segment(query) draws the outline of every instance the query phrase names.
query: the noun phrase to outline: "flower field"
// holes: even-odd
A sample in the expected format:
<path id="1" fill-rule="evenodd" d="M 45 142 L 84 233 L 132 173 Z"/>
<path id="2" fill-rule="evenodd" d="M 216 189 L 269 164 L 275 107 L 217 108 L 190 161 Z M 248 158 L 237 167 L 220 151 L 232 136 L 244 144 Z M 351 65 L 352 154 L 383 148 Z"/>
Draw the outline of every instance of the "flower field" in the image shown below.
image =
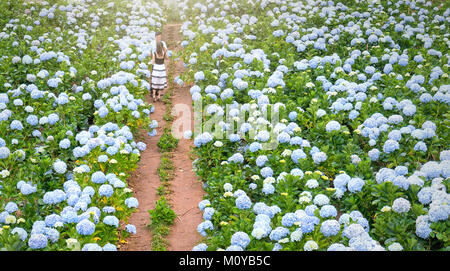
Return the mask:
<path id="1" fill-rule="evenodd" d="M 160 28 L 163 22 L 162 10 L 156 3 L 135 1 L 1 1 L 0 38 L 0 213 L 0 248 L 10 250 L 42 249 L 47 250 L 116 250 L 119 239 L 135 231 L 134 225 L 120 225 L 139 204 L 125 182 L 139 160 L 139 154 L 147 147 L 136 139 L 138 127 L 145 127 L 152 136 L 157 124 L 150 121 L 149 114 L 155 109 L 144 101 L 144 96 L 149 89 L 147 64 L 151 53 L 150 43 L 154 40 L 154 31 Z"/>
<path id="2" fill-rule="evenodd" d="M 183 22 L 183 58 L 189 70 L 180 80 L 196 83 L 190 89 L 193 101 L 202 104 L 204 123 L 213 118 L 217 125 L 216 130 L 200 133 L 193 138 L 198 158 L 195 162 L 196 172 L 203 181 L 208 196 L 199 204 L 204 220 L 197 229 L 206 239 L 193 250 L 436 250 L 449 249 L 449 181 L 450 174 L 449 121 L 450 85 L 448 75 L 450 43 L 448 37 L 450 7 L 447 1 L 193 1 L 187 0 L 180 4 Z M 280 120 L 275 126 L 264 112 L 278 112 Z M 273 140 L 277 148 L 269 150 L 263 145 Z"/>
<path id="3" fill-rule="evenodd" d="M 446 1 L 385 1 L 223 0 L 181 0 L 171 15 L 182 21 L 182 49 L 180 57 L 185 64 L 185 73 L 173 80 L 180 85 L 189 85 L 197 125 L 185 133 L 185 139 L 193 139 L 195 156 L 193 167 L 207 195 L 198 205 L 204 218 L 197 229 L 203 240 L 192 248 L 197 251 L 286 250 L 313 251 L 448 250 L 450 246 L 450 194 L 449 106 L 450 102 L 449 57 L 450 2 Z M 163 1 L 119 0 L 0 1 L 0 179 L 0 250 L 116 250 L 137 228 L 127 221 L 139 204 L 127 182 L 140 160 L 140 153 L 148 149 L 140 132 L 144 129 L 148 136 L 155 136 L 158 122 L 150 117 L 156 108 L 144 99 L 150 88 L 149 83 L 152 43 L 168 17 Z"/>

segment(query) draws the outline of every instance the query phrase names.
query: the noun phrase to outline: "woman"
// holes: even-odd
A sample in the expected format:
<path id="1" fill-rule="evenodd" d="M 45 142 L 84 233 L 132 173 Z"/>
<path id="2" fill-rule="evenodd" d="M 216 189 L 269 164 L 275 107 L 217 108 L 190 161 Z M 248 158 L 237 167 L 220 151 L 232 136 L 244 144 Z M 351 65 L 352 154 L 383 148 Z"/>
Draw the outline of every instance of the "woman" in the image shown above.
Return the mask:
<path id="1" fill-rule="evenodd" d="M 161 100 L 162 93 L 167 86 L 167 79 L 166 68 L 164 63 L 167 50 L 164 47 L 163 43 L 160 40 L 157 44 L 156 52 L 152 56 L 152 64 L 151 85 L 151 89 L 152 97 L 154 102 L 157 100 Z M 156 91 L 156 97 L 154 96 Z"/>

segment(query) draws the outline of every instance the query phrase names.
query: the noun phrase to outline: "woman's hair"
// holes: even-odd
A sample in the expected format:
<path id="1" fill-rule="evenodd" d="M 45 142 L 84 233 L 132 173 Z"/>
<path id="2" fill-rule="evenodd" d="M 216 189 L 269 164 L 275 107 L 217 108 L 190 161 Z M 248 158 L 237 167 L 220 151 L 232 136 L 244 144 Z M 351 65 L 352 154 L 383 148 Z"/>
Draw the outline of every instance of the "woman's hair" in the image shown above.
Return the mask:
<path id="1" fill-rule="evenodd" d="M 163 54 L 163 45 L 162 41 L 161 41 L 157 43 L 157 46 L 156 51 L 157 55 L 162 56 Z"/>

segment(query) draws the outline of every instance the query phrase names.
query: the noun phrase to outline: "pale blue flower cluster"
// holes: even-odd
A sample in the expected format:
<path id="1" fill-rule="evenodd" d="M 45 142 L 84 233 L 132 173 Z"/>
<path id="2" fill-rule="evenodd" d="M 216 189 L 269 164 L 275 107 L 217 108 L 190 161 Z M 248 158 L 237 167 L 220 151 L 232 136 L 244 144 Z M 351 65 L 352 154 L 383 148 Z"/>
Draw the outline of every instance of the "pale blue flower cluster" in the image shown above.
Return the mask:
<path id="1" fill-rule="evenodd" d="M 398 198 L 393 201 L 392 208 L 395 212 L 400 213 L 405 213 L 409 211 L 410 209 L 410 202 L 407 200 L 403 198 Z"/>
<path id="2" fill-rule="evenodd" d="M 129 208 L 137 208 L 139 206 L 138 201 L 136 198 L 132 197 L 125 199 L 125 203 L 128 207 Z"/>
<path id="3" fill-rule="evenodd" d="M 252 205 L 251 199 L 246 195 L 242 195 L 238 197 L 237 197 L 235 201 L 235 203 L 237 208 L 243 210 L 250 209 Z"/>
<path id="4" fill-rule="evenodd" d="M 77 232 L 81 235 L 91 235 L 94 233 L 95 229 L 95 224 L 90 221 L 86 219 L 84 219 L 77 223 L 76 228 Z"/>
<path id="5" fill-rule="evenodd" d="M 340 130 L 341 126 L 338 122 L 333 120 L 333 121 L 328 122 L 325 127 L 327 132 L 330 132 Z"/>
<path id="6" fill-rule="evenodd" d="M 208 220 L 206 220 L 198 225 L 197 230 L 202 236 L 206 236 L 207 235 L 206 230 L 214 230 L 214 228 L 212 222 Z"/>
<path id="7" fill-rule="evenodd" d="M 322 222 L 320 230 L 321 232 L 325 237 L 334 236 L 338 234 L 340 232 L 341 226 L 337 220 L 330 219 L 323 222 Z"/>
<path id="8" fill-rule="evenodd" d="M 231 245 L 233 245 L 241 247 L 243 249 L 244 249 L 249 245 L 250 241 L 250 239 L 247 233 L 243 232 L 237 232 L 233 234 L 231 238 Z"/>
<path id="9" fill-rule="evenodd" d="M 289 229 L 288 229 L 284 227 L 278 227 L 271 231 L 271 232 L 269 236 L 270 240 L 277 241 L 278 241 L 283 238 L 289 235 L 290 233 Z"/>

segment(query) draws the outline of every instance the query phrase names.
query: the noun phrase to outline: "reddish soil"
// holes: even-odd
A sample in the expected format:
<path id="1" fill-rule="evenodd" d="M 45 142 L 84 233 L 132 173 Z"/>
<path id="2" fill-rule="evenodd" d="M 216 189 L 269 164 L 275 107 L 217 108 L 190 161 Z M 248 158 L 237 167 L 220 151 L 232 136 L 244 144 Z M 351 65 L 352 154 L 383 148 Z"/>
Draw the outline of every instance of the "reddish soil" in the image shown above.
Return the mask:
<path id="1" fill-rule="evenodd" d="M 175 251 L 183 251 L 190 250 L 201 241 L 201 237 L 197 231 L 197 227 L 202 221 L 202 214 L 197 206 L 202 199 L 204 194 L 201 184 L 192 170 L 192 161 L 189 154 L 193 141 L 181 138 L 177 148 L 173 153 L 173 160 L 175 168 L 175 177 L 170 183 L 170 190 L 169 201 L 173 209 L 178 216 L 171 228 L 171 232 L 167 238 L 168 242 L 168 250 Z M 139 202 L 138 211 L 132 214 L 128 222 L 136 226 L 137 234 L 126 239 L 127 243 L 122 245 L 120 250 L 129 251 L 146 251 L 151 250 L 152 233 L 147 226 L 150 222 L 148 210 L 153 209 L 158 198 L 157 189 L 161 183 L 157 171 L 160 164 L 161 155 L 157 146 L 157 142 L 162 134 L 165 123 L 163 117 L 165 110 L 165 105 L 161 102 L 155 102 L 155 111 L 149 117 L 158 121 L 157 136 L 153 137 L 145 136 L 146 150 L 142 152 L 138 168 L 133 174 L 129 181 L 129 185 Z M 191 96 L 189 92 L 190 86 L 179 86 L 172 82 L 168 82 L 173 88 L 172 102 L 174 106 L 181 104 L 187 105 L 191 111 L 191 127 L 185 128 L 193 130 L 193 113 Z M 179 32 L 181 24 L 169 24 L 164 27 L 162 40 L 166 41 L 168 46 L 174 53 L 181 49 L 181 36 Z M 183 62 L 174 62 L 175 66 L 173 79 L 184 71 Z M 151 103 L 150 95 L 146 100 Z M 181 114 L 175 117 L 175 121 L 181 116 Z"/>
<path id="2" fill-rule="evenodd" d="M 144 142 L 147 146 L 146 150 L 141 153 L 141 158 L 136 171 L 134 171 L 128 183 L 130 188 L 134 191 L 134 197 L 138 199 L 139 204 L 137 212 L 133 213 L 129 219 L 128 223 L 136 226 L 136 234 L 127 238 L 127 243 L 122 245 L 120 250 L 129 251 L 147 251 L 151 250 L 151 242 L 152 240 L 151 231 L 147 226 L 150 222 L 150 218 L 148 210 L 153 209 L 158 198 L 157 189 L 160 185 L 160 181 L 157 172 L 157 168 L 159 167 L 161 154 L 157 146 L 158 141 L 163 132 L 165 122 L 163 118 L 165 107 L 164 103 L 160 102 L 153 103 L 150 95 L 146 95 L 148 103 L 152 103 L 156 110 L 150 115 L 151 119 L 158 121 L 157 135 L 154 137 L 149 137 L 146 133 L 142 132 L 142 137 L 145 138 Z"/>
<path id="3" fill-rule="evenodd" d="M 204 191 L 201 184 L 196 175 L 192 170 L 192 162 L 189 153 L 193 145 L 192 140 L 187 140 L 181 137 L 177 148 L 173 154 L 173 160 L 175 168 L 175 176 L 170 185 L 171 194 L 169 198 L 172 207 L 178 217 L 175 221 L 168 238 L 169 245 L 168 250 L 173 251 L 183 251 L 190 250 L 201 241 L 201 236 L 197 231 L 197 227 L 202 221 L 202 214 L 198 207 L 198 203 L 203 199 Z M 191 116 L 191 127 L 186 127 L 187 130 L 194 130 L 193 125 L 193 113 L 191 96 L 189 91 L 190 87 L 189 85 L 180 86 L 174 83 L 174 89 L 172 99 L 174 108 L 178 104 L 184 104 L 190 108 Z M 181 35 L 179 32 L 181 24 L 177 25 L 167 25 L 168 40 L 176 41 L 174 48 L 170 48 L 175 52 L 181 49 L 180 43 L 181 41 Z M 184 67 L 181 60 L 175 63 L 174 78 L 184 72 Z M 175 116 L 175 121 L 182 116 L 182 112 L 177 116 Z"/>

